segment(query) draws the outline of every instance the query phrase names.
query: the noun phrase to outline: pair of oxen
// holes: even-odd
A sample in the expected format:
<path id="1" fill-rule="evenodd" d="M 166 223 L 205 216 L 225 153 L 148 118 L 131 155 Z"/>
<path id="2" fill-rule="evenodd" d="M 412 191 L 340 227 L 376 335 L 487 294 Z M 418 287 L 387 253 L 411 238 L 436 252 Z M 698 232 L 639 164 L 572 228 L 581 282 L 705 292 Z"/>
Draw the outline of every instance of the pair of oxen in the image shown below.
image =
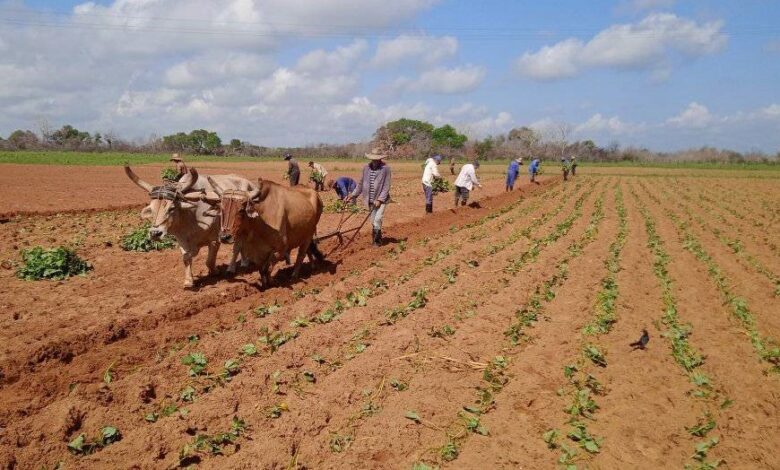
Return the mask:
<path id="1" fill-rule="evenodd" d="M 149 193 L 151 201 L 141 212 L 142 218 L 150 221 L 149 238 L 156 241 L 170 234 L 176 239 L 181 250 L 184 267 L 184 288 L 193 288 L 192 261 L 202 247 L 209 247 L 206 263 L 210 276 L 216 272 L 216 257 L 221 243 L 233 242 L 233 253 L 227 270 L 228 274 L 234 274 L 239 253 L 243 264 L 253 263 L 259 268 L 261 288 L 269 286 L 271 269 L 276 262 L 288 256 L 293 247 L 298 249 L 292 276 L 297 279 L 304 259 L 308 254 L 312 262 L 323 259 L 313 240 L 324 205 L 315 190 L 303 187 L 290 188 L 259 178 L 256 184 L 238 175 L 201 175 L 193 168 L 176 183 L 154 186 L 141 179 L 126 164 L 125 173 L 134 183 Z"/>

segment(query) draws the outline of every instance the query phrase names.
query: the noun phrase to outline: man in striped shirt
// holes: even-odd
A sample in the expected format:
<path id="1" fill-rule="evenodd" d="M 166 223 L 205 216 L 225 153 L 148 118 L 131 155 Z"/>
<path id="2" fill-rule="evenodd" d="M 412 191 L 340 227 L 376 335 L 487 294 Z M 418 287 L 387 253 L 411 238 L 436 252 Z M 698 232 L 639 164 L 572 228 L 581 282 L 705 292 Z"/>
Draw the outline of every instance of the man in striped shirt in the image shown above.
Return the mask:
<path id="1" fill-rule="evenodd" d="M 370 153 L 365 155 L 371 162 L 364 167 L 361 179 L 355 189 L 350 196 L 351 201 L 355 199 L 360 195 L 363 195 L 363 200 L 367 205 L 370 211 L 369 217 L 372 221 L 373 231 L 372 239 L 374 246 L 380 246 L 382 237 L 381 228 L 386 205 L 389 201 L 390 196 L 391 178 L 391 172 L 389 167 L 384 163 L 383 159 L 386 158 L 379 149 L 375 149 Z"/>

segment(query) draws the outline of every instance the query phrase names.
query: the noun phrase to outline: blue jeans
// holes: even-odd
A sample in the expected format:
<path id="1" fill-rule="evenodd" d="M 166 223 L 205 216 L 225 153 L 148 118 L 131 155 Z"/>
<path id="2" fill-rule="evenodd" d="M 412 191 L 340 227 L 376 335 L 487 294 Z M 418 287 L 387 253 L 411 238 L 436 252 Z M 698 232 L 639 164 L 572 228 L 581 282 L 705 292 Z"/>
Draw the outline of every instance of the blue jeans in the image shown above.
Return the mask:
<path id="1" fill-rule="evenodd" d="M 382 226 L 383 218 L 386 206 L 386 203 L 381 204 L 378 208 L 374 207 L 373 202 L 370 205 L 370 214 L 369 219 L 371 220 L 373 228 L 376 230 L 381 230 Z"/>
<path id="2" fill-rule="evenodd" d="M 432 204 L 433 202 L 433 190 L 432 186 L 427 186 L 426 184 L 422 184 L 425 197 L 426 204 Z"/>

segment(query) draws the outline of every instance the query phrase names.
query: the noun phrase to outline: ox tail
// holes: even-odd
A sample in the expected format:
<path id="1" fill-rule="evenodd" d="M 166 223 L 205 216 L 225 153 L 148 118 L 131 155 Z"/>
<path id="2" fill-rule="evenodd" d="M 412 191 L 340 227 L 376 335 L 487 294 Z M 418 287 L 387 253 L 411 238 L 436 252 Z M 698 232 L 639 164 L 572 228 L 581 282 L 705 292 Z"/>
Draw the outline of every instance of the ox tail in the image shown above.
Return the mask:
<path id="1" fill-rule="evenodd" d="M 313 256 L 316 261 L 321 261 L 325 260 L 325 257 L 320 250 L 319 250 L 315 241 L 312 241 L 309 246 L 307 253 L 312 256 Z"/>

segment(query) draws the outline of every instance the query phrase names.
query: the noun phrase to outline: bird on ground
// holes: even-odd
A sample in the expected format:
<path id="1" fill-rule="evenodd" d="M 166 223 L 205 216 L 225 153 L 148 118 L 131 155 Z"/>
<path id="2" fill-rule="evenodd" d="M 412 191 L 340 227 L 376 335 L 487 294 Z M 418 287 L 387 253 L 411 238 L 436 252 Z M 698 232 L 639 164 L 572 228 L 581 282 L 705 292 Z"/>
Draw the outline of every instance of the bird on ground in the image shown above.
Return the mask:
<path id="1" fill-rule="evenodd" d="M 650 339 L 647 329 L 643 329 L 642 331 L 642 335 L 639 340 L 630 344 L 629 346 L 633 347 L 633 350 L 640 349 L 644 350 L 646 347 Z"/>

